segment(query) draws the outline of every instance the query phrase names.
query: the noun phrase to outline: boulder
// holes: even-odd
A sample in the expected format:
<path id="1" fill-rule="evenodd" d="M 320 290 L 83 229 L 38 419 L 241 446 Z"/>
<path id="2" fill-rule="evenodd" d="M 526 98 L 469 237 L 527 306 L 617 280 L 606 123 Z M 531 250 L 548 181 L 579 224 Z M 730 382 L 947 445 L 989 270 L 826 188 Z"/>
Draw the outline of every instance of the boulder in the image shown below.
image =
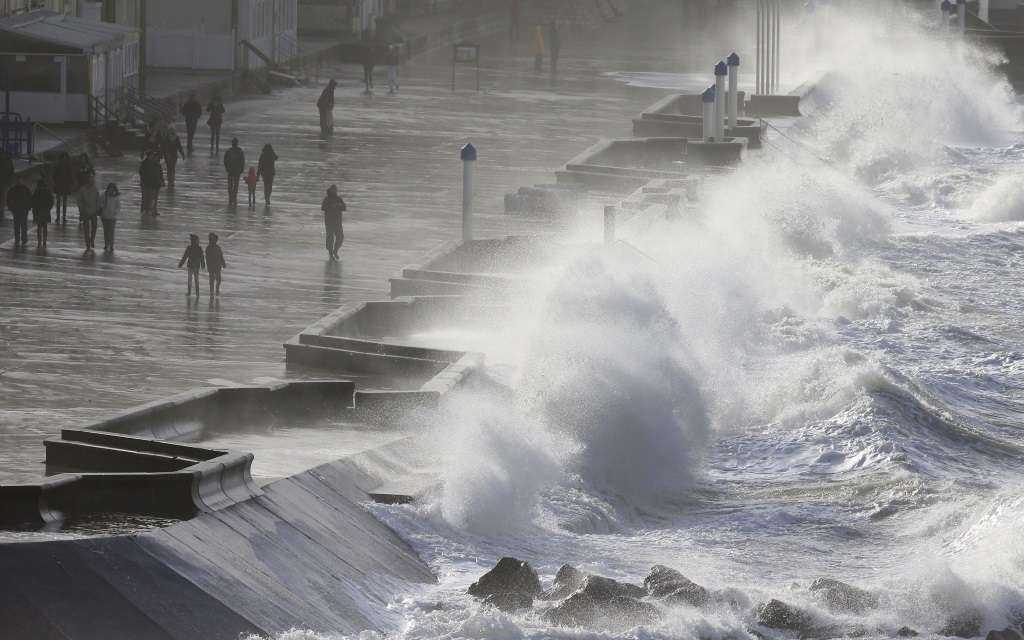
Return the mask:
<path id="1" fill-rule="evenodd" d="M 600 605 L 582 590 L 576 592 L 557 606 L 544 613 L 542 617 L 549 624 L 565 627 L 594 627 L 629 628 L 656 622 L 662 617 L 655 606 L 630 597 L 615 596 Z"/>
<path id="2" fill-rule="evenodd" d="M 896 631 L 896 636 L 902 638 L 916 637 L 920 634 L 917 631 L 907 626 L 903 626 Z"/>
<path id="3" fill-rule="evenodd" d="M 567 564 L 561 567 L 558 571 L 551 587 L 542 596 L 543 599 L 552 600 L 560 600 L 566 598 L 579 589 L 582 584 L 589 575 Z"/>
<path id="4" fill-rule="evenodd" d="M 806 633 L 814 627 L 815 620 L 811 614 L 803 610 L 776 599 L 772 599 L 758 607 L 757 616 L 759 624 L 774 629 L 795 631 Z"/>
<path id="5" fill-rule="evenodd" d="M 601 617 L 606 618 L 614 627 L 628 628 L 653 624 L 661 619 L 661 615 L 657 608 L 651 604 L 628 597 L 616 596 L 610 600 L 606 607 L 601 611 Z"/>
<path id="6" fill-rule="evenodd" d="M 502 557 L 494 568 L 485 574 L 469 587 L 468 593 L 474 597 L 483 598 L 493 595 L 512 593 L 519 593 L 533 597 L 541 594 L 541 586 L 537 573 L 527 562 L 508 557 Z"/>
<path id="7" fill-rule="evenodd" d="M 532 608 L 533 604 L 533 598 L 531 595 L 519 592 L 505 592 L 492 594 L 488 596 L 484 599 L 484 603 L 492 606 L 503 612 L 510 613 L 514 613 Z"/>
<path id="8" fill-rule="evenodd" d="M 599 576 L 590 575 L 585 577 L 582 583 L 575 593 L 582 593 L 588 596 L 598 605 L 604 605 L 614 598 L 619 597 L 632 598 L 636 599 L 648 595 L 645 589 L 636 585 L 616 581 L 612 579 Z"/>
<path id="9" fill-rule="evenodd" d="M 981 627 L 984 616 L 978 609 L 969 608 L 950 616 L 937 633 L 943 636 L 965 638 L 972 638 L 981 635 Z"/>
<path id="10" fill-rule="evenodd" d="M 697 607 L 704 606 L 708 600 L 708 593 L 705 588 L 693 582 L 676 570 L 660 565 L 655 565 L 644 581 L 644 586 L 648 594 L 654 597 L 663 598 L 671 604 L 686 604 Z"/>
<path id="11" fill-rule="evenodd" d="M 1023 636 L 1016 630 L 1010 627 L 1008 627 L 1002 630 L 990 630 L 986 635 L 985 640 L 1022 640 Z"/>
<path id="12" fill-rule="evenodd" d="M 823 602 L 832 612 L 861 614 L 878 607 L 878 598 L 873 594 L 867 591 L 840 581 L 828 578 L 819 578 L 810 585 L 810 591 Z"/>
<path id="13" fill-rule="evenodd" d="M 567 627 L 591 626 L 598 615 L 598 608 L 590 596 L 578 591 L 553 608 L 545 612 L 542 617 L 547 622 L 556 626 Z"/>

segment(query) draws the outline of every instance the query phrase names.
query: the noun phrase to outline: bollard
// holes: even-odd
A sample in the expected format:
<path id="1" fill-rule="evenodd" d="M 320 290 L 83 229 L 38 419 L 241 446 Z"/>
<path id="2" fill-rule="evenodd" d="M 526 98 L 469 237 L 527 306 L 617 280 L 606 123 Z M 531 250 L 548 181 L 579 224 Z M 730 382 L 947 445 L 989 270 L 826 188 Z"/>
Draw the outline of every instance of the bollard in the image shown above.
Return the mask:
<path id="1" fill-rule="evenodd" d="M 715 137 L 714 116 L 715 87 L 711 85 L 702 95 L 703 112 L 702 115 L 702 134 L 705 140 L 710 140 Z"/>
<path id="2" fill-rule="evenodd" d="M 729 73 L 729 86 L 727 110 L 728 110 L 728 124 L 729 128 L 734 130 L 738 125 L 738 77 L 740 61 L 739 55 L 734 52 L 727 58 Z"/>
<path id="3" fill-rule="evenodd" d="M 714 68 L 715 82 L 715 99 L 714 103 L 715 137 L 721 140 L 725 138 L 725 130 L 724 126 L 725 114 L 726 84 L 726 78 L 728 74 L 728 67 L 724 61 L 720 61 Z"/>
<path id="4" fill-rule="evenodd" d="M 473 166 L 477 159 L 477 151 L 471 143 L 468 143 L 461 148 L 460 157 L 463 163 L 463 188 L 462 211 L 462 237 L 463 243 L 469 242 L 473 239 L 472 216 L 473 182 Z"/>
<path id="5" fill-rule="evenodd" d="M 605 244 L 611 244 L 615 242 L 616 228 L 615 230 L 616 214 L 616 207 L 612 205 L 609 205 L 604 207 L 604 240 Z"/>

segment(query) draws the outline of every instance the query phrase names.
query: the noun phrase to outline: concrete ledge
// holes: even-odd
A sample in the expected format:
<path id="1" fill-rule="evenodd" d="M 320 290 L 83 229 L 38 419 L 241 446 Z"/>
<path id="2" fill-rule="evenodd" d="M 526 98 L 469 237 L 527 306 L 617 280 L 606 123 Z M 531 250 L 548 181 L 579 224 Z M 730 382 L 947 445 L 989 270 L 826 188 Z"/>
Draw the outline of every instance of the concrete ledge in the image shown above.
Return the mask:
<path id="1" fill-rule="evenodd" d="M 687 162 L 695 166 L 716 167 L 729 166 L 741 162 L 746 150 L 747 142 L 745 138 L 726 138 L 721 140 L 689 140 L 687 146 Z"/>
<path id="2" fill-rule="evenodd" d="M 762 117 L 797 116 L 802 116 L 799 108 L 801 96 L 797 95 L 752 95 L 748 105 L 748 113 Z"/>
<path id="3" fill-rule="evenodd" d="M 398 423 L 411 413 L 434 410 L 438 407 L 440 401 L 441 393 L 437 391 L 421 390 L 417 391 L 360 391 L 356 393 L 354 410 L 359 417 L 372 424 L 381 425 Z"/>

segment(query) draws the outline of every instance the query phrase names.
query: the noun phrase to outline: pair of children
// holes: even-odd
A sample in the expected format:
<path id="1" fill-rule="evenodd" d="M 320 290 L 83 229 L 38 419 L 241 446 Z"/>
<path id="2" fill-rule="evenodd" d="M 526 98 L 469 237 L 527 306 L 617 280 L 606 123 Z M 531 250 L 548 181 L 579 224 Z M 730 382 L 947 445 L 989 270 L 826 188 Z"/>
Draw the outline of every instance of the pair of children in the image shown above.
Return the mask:
<path id="1" fill-rule="evenodd" d="M 199 275 L 200 270 L 205 268 L 209 274 L 210 297 L 219 297 L 219 293 L 221 281 L 221 272 L 227 265 L 221 248 L 218 243 L 218 234 L 210 232 L 208 237 L 209 241 L 204 253 L 203 247 L 199 244 L 199 236 L 195 234 L 190 234 L 190 243 L 187 247 L 179 263 L 178 268 L 186 266 L 188 274 L 188 288 L 187 297 L 192 295 L 193 281 L 195 285 L 195 295 L 198 299 L 200 294 Z"/>

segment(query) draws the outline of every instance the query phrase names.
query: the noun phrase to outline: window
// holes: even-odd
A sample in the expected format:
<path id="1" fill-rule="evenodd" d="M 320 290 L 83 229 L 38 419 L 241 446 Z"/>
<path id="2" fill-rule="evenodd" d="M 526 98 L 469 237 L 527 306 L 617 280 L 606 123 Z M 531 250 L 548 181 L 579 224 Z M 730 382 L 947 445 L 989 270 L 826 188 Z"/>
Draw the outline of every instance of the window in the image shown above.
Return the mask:
<path id="1" fill-rule="evenodd" d="M 7 76 L 12 91 L 42 92 L 61 93 L 61 64 L 55 61 L 55 56 L 47 55 L 5 55 L 0 58 L 0 78 Z"/>

